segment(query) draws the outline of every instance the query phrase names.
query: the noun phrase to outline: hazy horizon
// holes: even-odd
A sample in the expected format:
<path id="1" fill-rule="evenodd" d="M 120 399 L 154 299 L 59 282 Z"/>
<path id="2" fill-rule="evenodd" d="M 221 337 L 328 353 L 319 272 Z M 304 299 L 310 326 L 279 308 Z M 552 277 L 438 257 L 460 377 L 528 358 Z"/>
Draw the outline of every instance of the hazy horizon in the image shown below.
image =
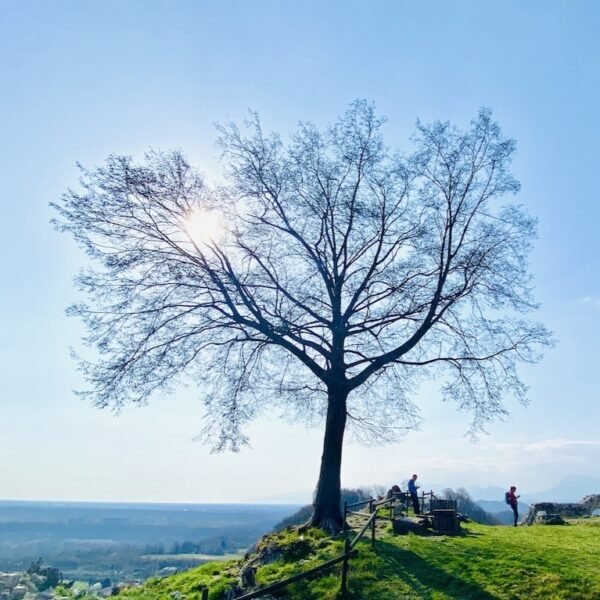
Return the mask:
<path id="1" fill-rule="evenodd" d="M 258 507 L 263 506 L 296 507 L 312 503 L 312 492 L 305 490 L 292 490 L 279 494 L 248 499 L 241 501 L 205 501 L 199 500 L 183 502 L 175 500 L 171 501 L 137 500 L 137 501 L 113 499 L 109 500 L 49 498 L 32 499 L 22 498 L 0 498 L 0 504 L 14 503 L 33 504 L 119 506 L 150 506 L 195 507 L 220 505 L 225 506 L 237 506 L 248 505 Z M 479 485 L 464 486 L 457 482 L 452 485 L 450 483 L 432 482 L 421 489 L 442 493 L 447 488 L 457 489 L 466 488 L 474 500 L 501 500 L 502 496 L 498 492 L 507 488 L 495 483 Z M 591 481 L 595 488 L 573 494 L 573 501 L 579 500 L 585 494 L 598 493 L 600 489 L 600 477 L 595 477 L 580 473 L 572 473 L 558 478 L 553 484 L 545 488 L 535 489 L 528 489 L 524 492 L 524 496 L 537 496 L 555 488 L 579 480 Z M 355 487 L 368 488 L 376 486 L 385 488 L 380 483 Z M 583 490 L 587 488 L 580 484 Z M 488 495 L 493 492 L 493 496 Z"/>

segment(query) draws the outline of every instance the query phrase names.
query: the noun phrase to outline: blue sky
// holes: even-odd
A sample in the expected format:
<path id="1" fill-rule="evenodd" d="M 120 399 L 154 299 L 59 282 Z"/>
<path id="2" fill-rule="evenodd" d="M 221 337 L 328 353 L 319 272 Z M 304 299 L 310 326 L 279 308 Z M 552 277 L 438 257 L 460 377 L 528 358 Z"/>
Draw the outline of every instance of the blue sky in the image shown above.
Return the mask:
<path id="1" fill-rule="evenodd" d="M 258 110 L 266 126 L 286 134 L 301 118 L 322 125 L 335 119 L 355 97 L 371 99 L 388 119 L 386 143 L 404 148 L 417 120 L 448 119 L 464 127 L 482 105 L 492 108 L 505 133 L 519 140 L 514 172 L 523 184 L 518 200 L 540 219 L 539 235 L 531 261 L 541 308 L 538 317 L 555 332 L 558 344 L 540 365 L 523 371 L 530 389 L 531 407 L 509 404 L 511 419 L 489 426 L 489 434 L 474 444 L 464 437 L 470 419 L 441 402 L 435 385 L 424 386 L 417 399 L 425 419 L 421 429 L 385 449 L 346 445 L 342 481 L 347 486 L 395 483 L 418 471 L 424 485 L 518 485 L 523 492 L 548 488 L 570 472 L 600 476 L 600 427 L 597 341 L 600 337 L 600 256 L 597 231 L 600 214 L 596 178 L 600 129 L 600 40 L 597 35 L 600 5 L 593 1 L 482 2 L 478 1 L 243 1 L 199 2 L 170 1 L 36 2 L 3 0 L 0 22 L 0 202 L 2 213 L 0 244 L 0 380 L 0 498 L 159 501 L 240 501 L 313 490 L 321 451 L 321 431 L 264 419 L 251 429 L 252 448 L 238 455 L 213 455 L 192 439 L 201 427 L 201 406 L 192 387 L 142 408 L 127 408 L 118 418 L 88 406 L 70 392 L 82 384 L 67 348 L 79 345 L 80 324 L 64 316 L 64 308 L 77 298 L 71 278 L 85 262 L 71 240 L 51 229 L 49 203 L 77 181 L 76 160 L 91 167 L 113 152 L 140 156 L 148 148 L 181 148 L 209 179 L 220 176 L 214 121 L 242 120 L 248 107 Z"/>

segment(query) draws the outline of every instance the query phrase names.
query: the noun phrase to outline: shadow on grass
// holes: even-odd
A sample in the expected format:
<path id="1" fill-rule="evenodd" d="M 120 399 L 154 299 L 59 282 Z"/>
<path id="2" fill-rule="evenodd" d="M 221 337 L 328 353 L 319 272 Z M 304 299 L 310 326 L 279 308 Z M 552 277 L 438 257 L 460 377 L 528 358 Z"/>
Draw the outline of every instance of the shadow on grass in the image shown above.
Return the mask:
<path id="1" fill-rule="evenodd" d="M 459 600 L 497 600 L 498 597 L 484 590 L 479 584 L 462 578 L 458 575 L 454 574 L 434 565 L 413 552 L 383 541 L 378 541 L 375 548 L 376 554 L 389 568 L 389 575 L 393 575 L 401 580 L 422 598 L 427 600 L 433 598 L 435 593 L 444 592 L 447 597 Z"/>
<path id="2" fill-rule="evenodd" d="M 459 537 L 481 537 L 485 534 L 483 534 L 479 532 L 475 532 L 468 529 L 462 528 L 461 528 L 456 536 Z"/>

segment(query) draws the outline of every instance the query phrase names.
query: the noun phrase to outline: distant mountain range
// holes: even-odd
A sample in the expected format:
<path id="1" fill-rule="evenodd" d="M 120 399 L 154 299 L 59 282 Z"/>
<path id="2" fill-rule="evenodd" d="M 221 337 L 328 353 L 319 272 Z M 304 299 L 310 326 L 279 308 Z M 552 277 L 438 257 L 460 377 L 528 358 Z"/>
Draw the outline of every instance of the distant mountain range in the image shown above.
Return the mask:
<path id="1" fill-rule="evenodd" d="M 504 501 L 478 500 L 476 502 L 482 509 L 498 518 L 501 513 L 504 518 L 500 518 L 504 522 L 510 522 L 513 516 L 512 509 Z M 519 514 L 523 516 L 527 513 L 529 506 L 527 503 L 523 503 L 519 501 L 518 506 Z"/>
<path id="2" fill-rule="evenodd" d="M 537 492 L 528 492 L 526 482 L 516 482 L 520 485 L 517 493 L 521 495 L 520 502 L 520 510 L 526 511 L 526 506 L 531 503 L 547 501 L 562 502 L 578 502 L 586 495 L 600 492 L 600 477 L 584 475 L 572 475 L 564 478 L 556 485 L 549 489 Z M 471 486 L 466 488 L 472 498 L 488 512 L 497 513 L 506 510 L 507 506 L 504 501 L 504 495 L 507 489 L 499 486 Z M 251 499 L 245 502 L 256 503 L 294 504 L 300 505 L 310 504 L 312 500 L 312 492 L 306 491 L 297 491 Z M 426 484 L 423 489 L 427 491 L 431 489 L 440 493 L 446 488 L 451 486 L 438 484 Z M 454 489 L 465 486 L 456 483 Z"/>
<path id="3" fill-rule="evenodd" d="M 526 493 L 522 492 L 526 489 L 526 483 L 520 485 L 517 493 L 521 495 L 520 502 L 524 504 L 547 501 L 552 502 L 578 502 L 585 496 L 589 494 L 600 493 L 600 477 L 581 475 L 572 475 L 564 478 L 556 485 L 549 489 L 540 492 Z M 505 509 L 504 494 L 507 490 L 498 486 L 492 487 L 483 487 L 471 486 L 468 490 L 472 497 L 488 512 L 498 512 Z M 498 506 L 498 510 L 492 509 Z"/>

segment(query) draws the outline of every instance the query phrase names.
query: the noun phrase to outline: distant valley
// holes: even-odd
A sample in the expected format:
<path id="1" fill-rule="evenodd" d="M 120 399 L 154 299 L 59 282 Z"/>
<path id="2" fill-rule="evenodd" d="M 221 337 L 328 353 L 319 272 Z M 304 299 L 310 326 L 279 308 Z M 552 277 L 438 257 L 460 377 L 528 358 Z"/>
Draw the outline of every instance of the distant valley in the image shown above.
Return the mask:
<path id="1" fill-rule="evenodd" d="M 23 571 L 34 561 L 41 557 L 45 563 L 59 568 L 67 579 L 87 580 L 91 582 L 106 579 L 113 581 L 142 580 L 162 571 L 185 568 L 210 560 L 229 557 L 244 551 L 278 522 L 299 508 L 295 505 L 210 504 L 138 504 L 0 501 L 0 571 Z"/>
<path id="2" fill-rule="evenodd" d="M 537 502 L 579 502 L 585 495 L 600 493 L 600 477 L 584 475 L 571 475 L 562 479 L 559 483 L 548 489 L 537 492 L 531 492 L 527 486 L 527 482 L 514 482 L 518 487 L 517 493 L 521 495 L 520 501 L 524 504 L 529 504 Z M 486 487 L 471 486 L 467 488 L 472 497 L 478 501 L 496 501 L 502 503 L 506 489 L 498 486 Z"/>

